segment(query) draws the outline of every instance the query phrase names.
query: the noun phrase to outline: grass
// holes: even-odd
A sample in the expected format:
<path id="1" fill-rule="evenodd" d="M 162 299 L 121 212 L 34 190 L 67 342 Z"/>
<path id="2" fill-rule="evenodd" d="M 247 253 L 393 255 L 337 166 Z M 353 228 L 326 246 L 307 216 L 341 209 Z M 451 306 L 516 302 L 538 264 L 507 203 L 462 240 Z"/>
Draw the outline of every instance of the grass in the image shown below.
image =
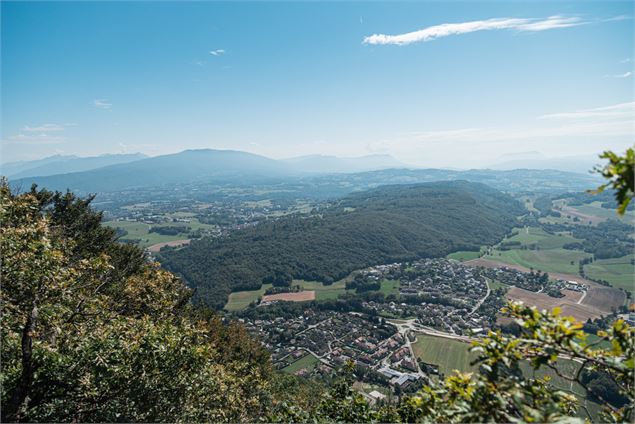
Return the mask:
<path id="1" fill-rule="evenodd" d="M 501 288 L 509 288 L 510 286 L 501 282 L 497 280 L 488 280 L 488 285 L 492 291 Z"/>
<path id="2" fill-rule="evenodd" d="M 476 259 L 480 257 L 480 252 L 478 251 L 458 251 L 447 255 L 447 259 L 452 259 L 457 260 L 462 262 L 467 261 L 474 259 Z"/>
<path id="3" fill-rule="evenodd" d="M 386 296 L 390 295 L 391 294 L 398 295 L 399 293 L 400 282 L 397 280 L 384 280 L 381 282 L 381 286 L 380 291 Z"/>
<path id="4" fill-rule="evenodd" d="M 108 221 L 103 224 L 113 228 L 121 228 L 129 233 L 121 239 L 123 240 L 129 240 L 140 239 L 138 245 L 145 248 L 153 245 L 159 243 L 185 239 L 189 238 L 188 232 L 175 235 L 163 235 L 149 231 L 152 226 L 158 227 L 165 226 L 181 226 L 190 227 L 192 231 L 200 229 L 211 229 L 215 226 L 201 223 L 196 219 L 192 219 L 191 222 L 186 223 L 178 222 L 173 223 L 171 222 L 160 224 L 147 224 L 142 222 L 132 221 Z M 178 212 L 169 215 L 172 217 L 187 217 L 185 212 Z"/>
<path id="5" fill-rule="evenodd" d="M 579 241 L 581 241 L 567 234 L 550 234 L 546 232 L 541 228 L 535 227 L 526 227 L 528 228 L 516 229 L 514 231 L 514 235 L 503 241 L 516 241 L 521 243 L 521 245 L 527 246 L 536 245 L 541 249 L 549 249 L 562 248 L 563 245 Z"/>
<path id="6" fill-rule="evenodd" d="M 316 300 L 322 300 L 335 299 L 339 296 L 347 292 L 345 285 L 346 279 L 342 279 L 330 285 L 324 285 L 320 282 L 316 281 L 293 280 L 292 285 L 298 285 L 302 286 L 304 290 L 315 291 Z M 264 292 L 273 285 L 270 284 L 263 284 L 260 289 L 255 290 L 234 292 L 230 294 L 228 301 L 224 308 L 225 310 L 234 311 L 245 309 L 251 302 L 256 301 L 259 297 L 264 296 Z"/>
<path id="7" fill-rule="evenodd" d="M 286 367 L 281 370 L 284 372 L 290 373 L 292 374 L 304 368 L 308 370 L 309 372 L 313 370 L 319 361 L 318 359 L 311 354 L 307 354 L 307 355 L 292 363 Z"/>
<path id="8" fill-rule="evenodd" d="M 557 272 L 573 274 L 578 274 L 580 260 L 589 256 L 588 254 L 580 251 L 560 249 L 534 250 L 523 250 L 517 249 L 505 251 L 494 251 L 492 255 L 489 255 L 484 258 L 511 264 L 523 266 L 527 268 L 531 268 L 545 272 Z"/>
<path id="9" fill-rule="evenodd" d="M 635 293 L 635 265 L 631 265 L 631 261 L 635 255 L 632 254 L 619 258 L 597 260 L 590 264 L 585 265 L 584 270 L 586 275 L 593 279 L 599 279 L 608 281 L 612 286 L 625 289 Z"/>
<path id="10" fill-rule="evenodd" d="M 260 289 L 256 290 L 234 292 L 229 295 L 228 303 L 225 305 L 224 309 L 230 311 L 234 311 L 241 310 L 247 307 L 251 302 L 256 301 L 259 297 L 263 296 L 265 291 L 273 285 L 271 284 L 263 284 Z"/>
<path id="11" fill-rule="evenodd" d="M 423 360 L 424 362 L 437 365 L 440 371 L 447 376 L 452 374 L 453 370 L 466 371 L 476 371 L 476 367 L 470 367 L 470 362 L 477 356 L 468 352 L 470 345 L 461 341 L 426 335 L 418 334 L 416 343 L 412 345 L 415 355 Z"/>
<path id="12" fill-rule="evenodd" d="M 607 219 L 612 219 L 627 220 L 631 221 L 635 216 L 635 212 L 632 210 L 629 211 L 622 217 L 619 216 L 614 209 L 607 209 L 601 207 L 601 202 L 592 202 L 591 204 L 587 204 L 576 206 L 570 206 L 571 208 L 576 210 L 581 213 Z"/>

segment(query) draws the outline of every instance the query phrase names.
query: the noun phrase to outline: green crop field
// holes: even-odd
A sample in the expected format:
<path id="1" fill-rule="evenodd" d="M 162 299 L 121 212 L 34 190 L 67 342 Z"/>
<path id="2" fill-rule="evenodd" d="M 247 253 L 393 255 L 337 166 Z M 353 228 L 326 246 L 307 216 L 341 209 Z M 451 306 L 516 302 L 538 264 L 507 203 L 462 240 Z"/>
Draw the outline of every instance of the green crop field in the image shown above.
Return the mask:
<path id="1" fill-rule="evenodd" d="M 476 251 L 458 251 L 447 255 L 447 259 L 452 259 L 462 261 L 460 262 L 468 261 L 474 259 L 476 259 L 480 257 L 480 252 Z"/>
<path id="2" fill-rule="evenodd" d="M 634 276 L 635 270 L 635 266 L 630 262 L 634 259 L 635 255 L 628 255 L 620 258 L 616 258 L 597 260 L 590 264 L 585 265 L 584 270 L 586 275 L 593 279 L 598 279 L 605 280 L 615 287 L 635 292 L 635 280 Z"/>
<path id="3" fill-rule="evenodd" d="M 492 255 L 489 255 L 484 258 L 511 264 L 523 266 L 527 268 L 531 268 L 545 272 L 559 272 L 573 274 L 577 274 L 579 270 L 579 261 L 591 255 L 580 251 L 561 249 L 548 249 L 546 250 L 522 250 L 494 251 Z"/>
<path id="4" fill-rule="evenodd" d="M 294 373 L 303 368 L 307 369 L 309 372 L 313 370 L 317 364 L 318 364 L 319 360 L 311 354 L 307 354 L 307 355 L 292 363 L 286 367 L 282 369 L 283 372 Z"/>
<path id="5" fill-rule="evenodd" d="M 497 280 L 488 280 L 488 285 L 492 291 L 500 288 L 509 288 L 510 286 L 501 282 Z"/>
<path id="6" fill-rule="evenodd" d="M 635 213 L 632 209 L 626 213 L 624 217 L 619 216 L 614 209 L 601 208 L 601 202 L 594 202 L 590 204 L 586 204 L 578 206 L 569 206 L 573 209 L 583 214 L 596 216 L 597 217 L 608 219 L 613 219 L 626 220 L 632 223 L 632 219 L 635 217 Z"/>
<path id="7" fill-rule="evenodd" d="M 470 344 L 456 340 L 420 334 L 417 334 L 417 342 L 412 345 L 415 355 L 423 360 L 424 362 L 434 364 L 439 366 L 439 370 L 447 376 L 452 374 L 455 369 L 461 371 L 475 371 L 476 368 L 470 366 L 470 362 L 477 356 L 468 352 Z"/>
<path id="8" fill-rule="evenodd" d="M 316 300 L 320 300 L 335 299 L 342 294 L 346 293 L 345 285 L 346 279 L 342 279 L 330 285 L 325 285 L 317 281 L 293 280 L 291 285 L 298 285 L 302 286 L 304 290 L 311 291 L 315 291 Z M 234 292 L 230 294 L 228 301 L 224 308 L 225 310 L 232 311 L 242 310 L 248 306 L 251 302 L 256 301 L 259 297 L 264 296 L 264 292 L 273 285 L 264 283 L 261 288 L 257 290 L 244 291 Z"/>
<path id="9" fill-rule="evenodd" d="M 559 248 L 568 243 L 572 243 L 580 240 L 566 234 L 550 234 L 546 232 L 542 228 L 532 227 L 526 227 L 528 228 L 516 229 L 514 231 L 514 235 L 503 241 L 516 241 L 521 243 L 521 245 L 527 246 L 536 245 L 541 249 L 552 249 Z"/>
<path id="10" fill-rule="evenodd" d="M 124 240 L 133 240 L 140 239 L 138 245 L 145 248 L 155 244 L 184 239 L 189 238 L 189 232 L 182 233 L 175 235 L 164 235 L 149 231 L 152 226 L 158 227 L 167 226 L 179 226 L 190 227 L 191 231 L 201 229 L 205 230 L 215 228 L 215 226 L 201 223 L 197 219 L 193 219 L 189 222 L 185 223 L 181 222 L 158 224 L 147 224 L 142 222 L 132 221 L 108 221 L 103 224 L 113 228 L 121 228 L 129 233 L 121 238 Z M 190 214 L 183 212 L 179 212 L 168 215 L 172 217 L 188 218 Z"/>
<path id="11" fill-rule="evenodd" d="M 241 310 L 247 307 L 251 302 L 256 301 L 259 297 L 263 296 L 265 291 L 273 285 L 271 284 L 263 284 L 260 289 L 256 290 L 234 292 L 229 295 L 228 301 L 224 308 L 225 310 L 232 311 Z"/>
<path id="12" fill-rule="evenodd" d="M 387 296 L 391 294 L 398 295 L 399 293 L 400 282 L 397 280 L 384 280 L 381 282 L 381 286 L 380 291 L 385 295 Z"/>

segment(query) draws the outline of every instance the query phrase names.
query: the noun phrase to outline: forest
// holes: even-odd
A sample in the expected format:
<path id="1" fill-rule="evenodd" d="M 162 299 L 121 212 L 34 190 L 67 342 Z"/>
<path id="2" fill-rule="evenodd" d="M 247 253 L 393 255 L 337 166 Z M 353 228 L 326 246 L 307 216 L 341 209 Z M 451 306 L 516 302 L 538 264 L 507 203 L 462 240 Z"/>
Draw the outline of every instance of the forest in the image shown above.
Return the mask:
<path id="1" fill-rule="evenodd" d="M 410 185 L 386 186 L 368 191 L 351 194 L 332 207 L 307 216 L 297 215 L 264 222 L 254 227 L 234 232 L 225 238 L 209 238 L 193 241 L 189 247 L 181 249 L 164 249 L 158 259 L 165 268 L 183 277 L 189 286 L 195 290 L 194 299 L 217 309 L 223 308 L 231 291 L 260 289 L 261 284 L 283 273 L 295 278 L 332 284 L 357 269 L 373 265 L 431 257 L 440 257 L 457 250 L 477 250 L 482 245 L 495 243 L 508 234 L 515 224 L 517 216 L 523 213 L 522 205 L 509 196 L 483 184 L 455 181 Z"/>

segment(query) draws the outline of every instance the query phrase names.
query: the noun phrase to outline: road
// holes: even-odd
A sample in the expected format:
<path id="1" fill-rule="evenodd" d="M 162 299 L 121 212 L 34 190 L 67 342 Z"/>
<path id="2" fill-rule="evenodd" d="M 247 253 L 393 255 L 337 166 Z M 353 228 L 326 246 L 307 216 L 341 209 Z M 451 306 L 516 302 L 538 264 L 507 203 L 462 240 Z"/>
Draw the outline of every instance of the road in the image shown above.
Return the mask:
<path id="1" fill-rule="evenodd" d="M 472 315 L 482 304 L 487 298 L 490 294 L 491 292 L 488 281 L 486 279 L 486 284 L 487 290 L 486 294 L 475 306 L 472 310 L 472 311 L 467 314 L 466 316 L 468 317 Z"/>

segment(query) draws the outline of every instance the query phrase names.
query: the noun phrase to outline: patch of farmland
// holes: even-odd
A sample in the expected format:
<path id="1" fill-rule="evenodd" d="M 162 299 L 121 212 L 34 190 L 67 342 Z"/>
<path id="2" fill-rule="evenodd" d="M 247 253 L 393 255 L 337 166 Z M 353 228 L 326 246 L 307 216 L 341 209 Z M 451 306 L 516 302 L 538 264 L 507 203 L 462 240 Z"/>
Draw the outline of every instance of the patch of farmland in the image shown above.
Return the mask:
<path id="1" fill-rule="evenodd" d="M 612 286 L 635 292 L 635 266 L 631 262 L 635 255 L 628 255 L 620 258 L 597 260 L 584 266 L 585 273 L 589 278 L 608 281 Z"/>
<path id="2" fill-rule="evenodd" d="M 184 239 L 180 240 L 177 240 L 159 243 L 149 246 L 148 249 L 149 251 L 154 253 L 159 252 L 161 248 L 166 246 L 175 247 L 179 247 L 184 246 L 189 244 L 191 240 L 189 239 Z"/>
<path id="3" fill-rule="evenodd" d="M 454 370 L 465 371 L 476 371 L 476 367 L 470 365 L 470 362 L 478 356 L 469 352 L 470 344 L 461 341 L 421 334 L 417 334 L 417 341 L 411 345 L 415 355 L 426 363 L 438 365 L 440 371 L 447 376 L 452 374 Z"/>
<path id="4" fill-rule="evenodd" d="M 447 258 L 457 260 L 462 262 L 471 260 L 479 258 L 480 254 L 480 252 L 476 251 L 456 251 L 458 252 L 451 253 L 447 255 Z"/>
<path id="5" fill-rule="evenodd" d="M 587 305 L 609 312 L 616 310 L 623 305 L 626 299 L 626 295 L 621 291 L 617 289 L 609 287 L 593 287 L 588 290 L 587 294 L 582 302 L 582 305 Z"/>
<path id="6" fill-rule="evenodd" d="M 280 301 L 286 301 L 299 302 L 313 300 L 315 299 L 315 291 L 304 290 L 299 292 L 285 293 L 281 293 L 270 295 L 265 295 L 262 300 L 263 302 Z"/>
<path id="7" fill-rule="evenodd" d="M 600 308 L 595 305 L 585 304 L 587 295 L 581 304 L 576 303 L 581 299 L 581 293 L 562 290 L 566 297 L 560 298 L 555 298 L 543 293 L 539 293 L 533 292 L 516 287 L 512 287 L 506 294 L 507 298 L 516 301 L 521 301 L 527 305 L 531 306 L 535 306 L 539 309 L 553 310 L 556 307 L 561 308 L 561 316 L 572 316 L 577 320 L 583 322 L 590 318 L 595 319 L 610 312 L 610 307 L 607 312 L 605 307 Z"/>

